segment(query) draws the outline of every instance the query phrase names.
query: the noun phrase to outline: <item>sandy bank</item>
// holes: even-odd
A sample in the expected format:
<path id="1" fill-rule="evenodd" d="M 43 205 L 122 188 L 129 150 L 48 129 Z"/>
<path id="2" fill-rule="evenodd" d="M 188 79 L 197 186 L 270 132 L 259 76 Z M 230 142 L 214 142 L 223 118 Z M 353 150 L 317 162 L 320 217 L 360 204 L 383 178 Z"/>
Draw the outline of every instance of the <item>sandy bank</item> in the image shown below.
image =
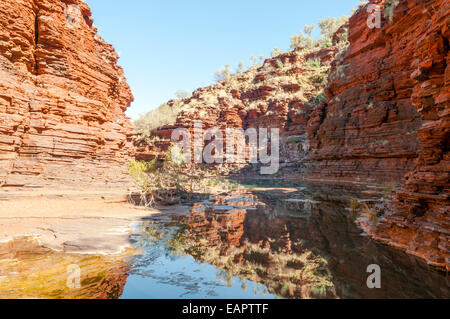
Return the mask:
<path id="1" fill-rule="evenodd" d="M 8 242 L 16 238 L 28 236 L 36 238 L 43 247 L 65 252 L 89 254 L 110 254 L 119 253 L 131 245 L 130 236 L 133 225 L 140 222 L 144 218 L 161 212 L 161 210 L 138 208 L 120 199 L 120 196 L 100 195 L 93 196 L 86 193 L 78 192 L 67 194 L 48 193 L 44 194 L 28 194 L 24 197 L 20 194 L 9 194 L 0 198 L 0 242 Z M 187 208 L 178 206 L 170 209 L 179 213 Z M 7 252 L 0 252 L 0 259 L 2 254 Z"/>

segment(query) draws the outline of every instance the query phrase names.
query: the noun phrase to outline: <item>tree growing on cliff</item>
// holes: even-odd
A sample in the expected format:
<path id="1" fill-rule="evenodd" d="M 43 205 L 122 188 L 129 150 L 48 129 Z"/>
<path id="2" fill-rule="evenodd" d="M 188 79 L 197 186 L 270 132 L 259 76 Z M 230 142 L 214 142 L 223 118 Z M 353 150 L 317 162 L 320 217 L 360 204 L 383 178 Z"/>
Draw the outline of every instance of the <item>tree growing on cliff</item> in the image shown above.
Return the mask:
<path id="1" fill-rule="evenodd" d="M 300 32 L 300 33 L 291 37 L 291 47 L 292 49 L 301 48 L 311 49 L 315 47 L 315 42 L 311 37 L 311 36 L 306 35 L 302 32 Z"/>
<path id="2" fill-rule="evenodd" d="M 236 72 L 237 74 L 242 73 L 245 71 L 245 67 L 244 62 L 240 61 L 236 70 Z"/>
<path id="3" fill-rule="evenodd" d="M 230 69 L 230 65 L 228 64 L 226 64 L 222 69 L 218 70 L 214 73 L 214 77 L 217 82 L 224 80 L 224 81 L 228 81 L 230 78 L 232 74 Z"/>
<path id="4" fill-rule="evenodd" d="M 178 90 L 175 95 L 177 95 L 175 96 L 179 99 L 183 99 L 188 97 L 189 95 L 189 93 L 187 91 L 183 90 Z"/>
<path id="5" fill-rule="evenodd" d="M 172 105 L 166 104 L 161 104 L 158 108 L 140 116 L 133 124 L 137 133 L 136 141 L 147 141 L 151 140 L 152 136 L 152 132 L 158 128 L 163 126 L 175 123 L 178 115 L 181 110 L 182 100 L 176 100 Z"/>
<path id="6" fill-rule="evenodd" d="M 315 28 L 315 25 L 305 25 L 304 30 L 295 35 L 291 39 L 291 48 L 294 49 L 299 48 L 303 48 L 309 50 L 319 47 L 319 46 L 324 48 L 332 46 L 332 40 L 333 36 L 338 29 L 348 21 L 349 17 L 347 16 L 343 16 L 338 18 L 328 18 L 323 20 L 319 20 L 318 24 L 320 29 L 320 33 L 322 36 L 319 40 L 315 40 L 312 38 L 312 34 Z"/>

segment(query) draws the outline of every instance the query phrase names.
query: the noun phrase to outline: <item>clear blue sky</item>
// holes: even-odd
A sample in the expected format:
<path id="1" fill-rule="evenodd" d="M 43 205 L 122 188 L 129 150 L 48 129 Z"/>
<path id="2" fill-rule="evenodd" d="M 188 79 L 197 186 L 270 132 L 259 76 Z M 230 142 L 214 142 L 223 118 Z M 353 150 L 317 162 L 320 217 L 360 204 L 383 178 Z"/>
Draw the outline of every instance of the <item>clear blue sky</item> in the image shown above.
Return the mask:
<path id="1" fill-rule="evenodd" d="M 134 119 L 146 112 L 173 98 L 178 90 L 192 91 L 199 87 L 213 83 L 213 73 L 228 63 L 234 68 L 242 60 L 247 66 L 250 56 L 269 56 L 272 48 L 289 49 L 290 37 L 302 30 L 304 25 L 315 23 L 320 19 L 350 14 L 350 10 L 355 8 L 361 0 L 270 0 L 177 0 L 85 0 L 93 10 L 94 24 L 103 38 L 114 46 L 120 55 L 119 64 L 124 68 L 126 77 L 135 97 L 135 101 L 126 113 Z"/>

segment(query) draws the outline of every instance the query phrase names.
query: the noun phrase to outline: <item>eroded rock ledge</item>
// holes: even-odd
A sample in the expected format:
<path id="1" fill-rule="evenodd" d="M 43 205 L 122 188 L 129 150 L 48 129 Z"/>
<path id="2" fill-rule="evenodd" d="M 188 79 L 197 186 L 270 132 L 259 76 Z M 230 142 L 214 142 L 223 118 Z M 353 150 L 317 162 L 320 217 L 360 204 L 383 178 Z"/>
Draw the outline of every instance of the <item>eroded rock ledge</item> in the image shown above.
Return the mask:
<path id="1" fill-rule="evenodd" d="M 40 187 L 63 188 L 110 187 L 127 185 L 126 164 L 131 151 L 133 133 L 131 125 L 124 112 L 133 100 L 132 93 L 126 82 L 122 68 L 117 65 L 118 56 L 111 45 L 107 44 L 97 33 L 97 29 L 93 27 L 90 8 L 81 0 L 1 0 L 0 6 L 0 189 L 11 187 Z"/>

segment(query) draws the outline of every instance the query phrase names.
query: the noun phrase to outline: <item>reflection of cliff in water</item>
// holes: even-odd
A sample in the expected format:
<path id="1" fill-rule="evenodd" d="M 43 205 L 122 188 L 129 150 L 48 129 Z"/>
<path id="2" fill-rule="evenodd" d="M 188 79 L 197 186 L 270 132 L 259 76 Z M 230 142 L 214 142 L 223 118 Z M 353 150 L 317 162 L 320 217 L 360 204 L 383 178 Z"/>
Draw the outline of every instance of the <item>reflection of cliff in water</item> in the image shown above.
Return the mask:
<path id="1" fill-rule="evenodd" d="M 309 187 L 307 192 L 298 192 L 290 193 L 271 191 L 258 193 L 258 197 L 266 201 L 265 205 L 254 205 L 252 195 L 219 197 L 212 202 L 197 205 L 188 217 L 180 218 L 183 226 L 176 237 L 182 240 L 181 249 L 203 262 L 208 262 L 228 272 L 266 285 L 271 293 L 290 298 L 450 298 L 448 279 L 444 273 L 434 270 L 414 258 L 398 250 L 376 243 L 364 235 L 354 222 L 355 217 L 349 211 L 349 202 L 336 188 L 333 191 Z M 366 282 L 369 275 L 366 271 L 369 264 L 377 264 L 381 266 L 382 276 L 382 289 L 368 289 Z M 342 194 L 349 194 L 349 189 L 343 189 Z"/>

